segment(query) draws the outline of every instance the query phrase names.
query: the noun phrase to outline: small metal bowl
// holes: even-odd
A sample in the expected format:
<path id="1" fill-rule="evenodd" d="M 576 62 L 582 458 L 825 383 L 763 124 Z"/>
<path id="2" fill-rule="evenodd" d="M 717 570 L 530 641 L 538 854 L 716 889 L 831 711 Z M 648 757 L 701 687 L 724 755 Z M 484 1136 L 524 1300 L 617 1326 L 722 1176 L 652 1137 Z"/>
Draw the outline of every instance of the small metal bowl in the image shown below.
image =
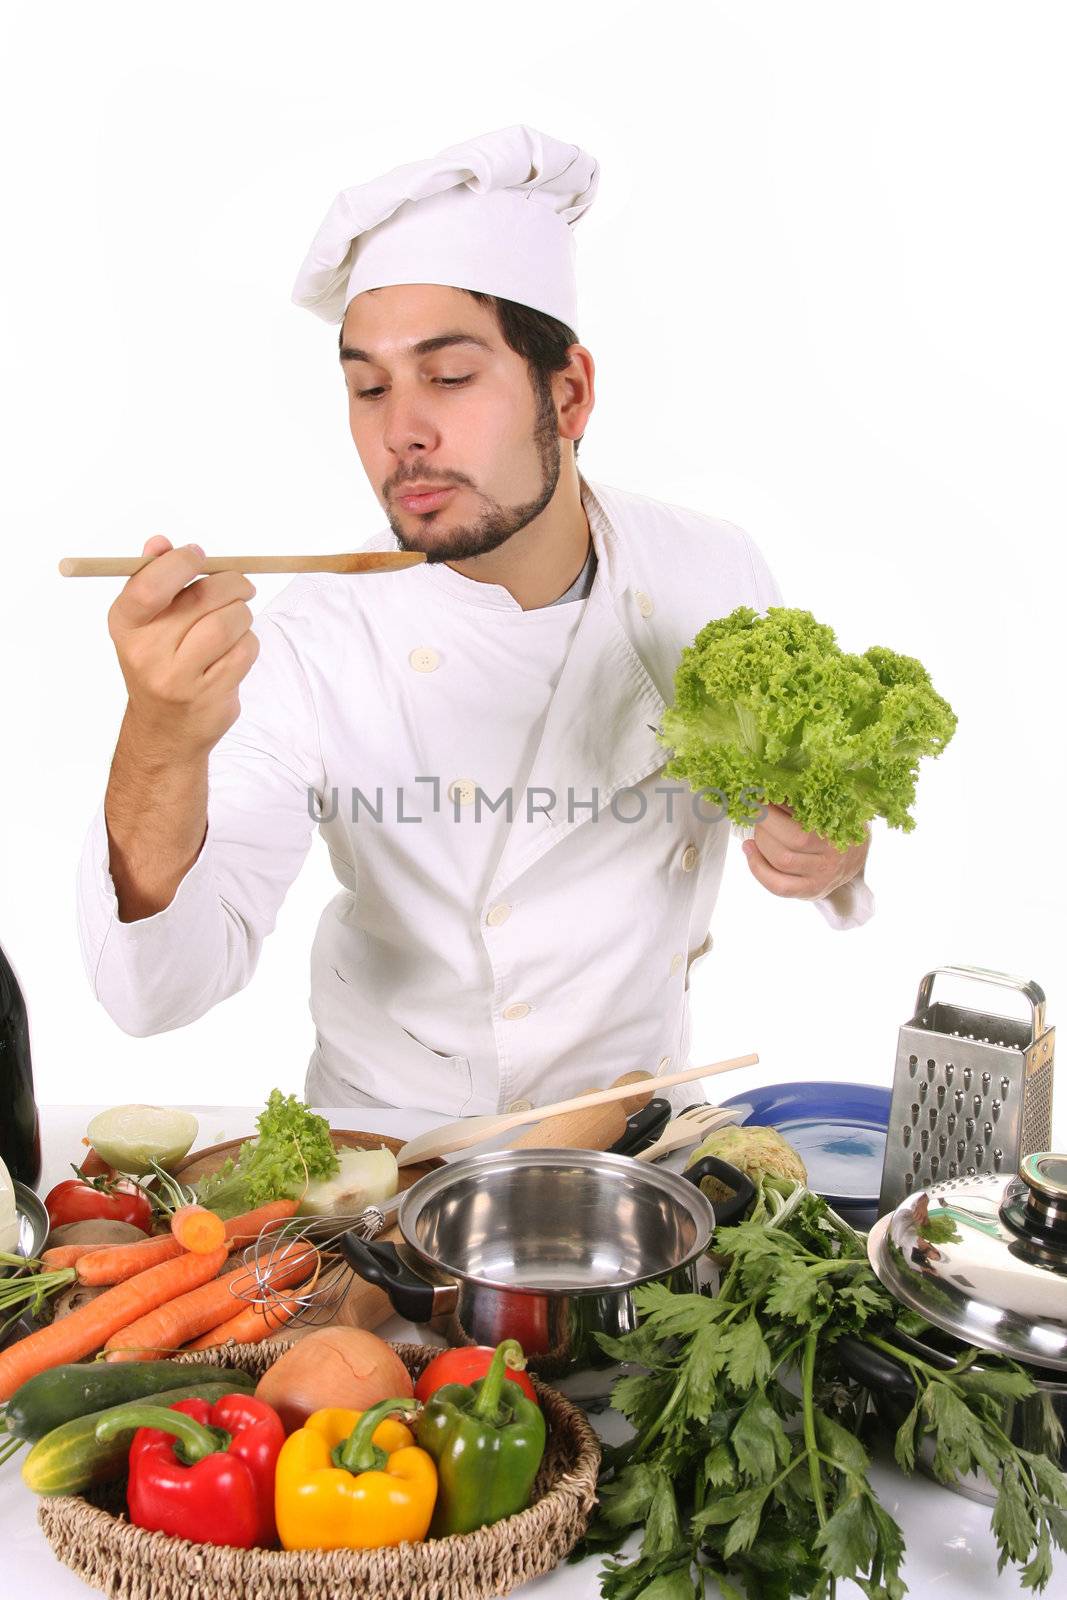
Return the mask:
<path id="1" fill-rule="evenodd" d="M 35 1192 L 15 1179 L 13 1183 L 19 1229 L 19 1237 L 13 1254 L 32 1259 L 39 1257 L 45 1247 L 51 1224 L 45 1206 Z M 31 1332 L 35 1325 L 28 1312 L 0 1335 L 0 1349 Z M 20 1270 L 14 1267 L 0 1266 L 0 1276 Z"/>
<path id="2" fill-rule="evenodd" d="M 15 1253 L 28 1259 L 39 1257 L 45 1247 L 50 1228 L 50 1221 L 44 1204 L 35 1192 L 15 1179 L 13 1184 L 20 1232 Z"/>

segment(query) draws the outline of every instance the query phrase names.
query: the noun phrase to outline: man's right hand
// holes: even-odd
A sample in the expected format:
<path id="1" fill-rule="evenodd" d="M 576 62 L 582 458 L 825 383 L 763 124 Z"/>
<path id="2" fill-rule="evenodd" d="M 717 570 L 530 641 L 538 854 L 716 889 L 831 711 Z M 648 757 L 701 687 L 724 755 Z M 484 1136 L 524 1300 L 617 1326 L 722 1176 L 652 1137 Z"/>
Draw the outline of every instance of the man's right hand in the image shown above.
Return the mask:
<path id="1" fill-rule="evenodd" d="M 238 687 L 258 656 L 259 642 L 251 627 L 253 616 L 246 602 L 257 592 L 246 576 L 235 572 L 211 574 L 191 582 L 202 567 L 202 553 L 194 546 L 173 547 L 164 536 L 152 536 L 144 546 L 143 555 L 155 558 L 129 579 L 111 607 L 108 622 L 127 689 L 129 704 L 124 725 L 156 754 L 178 761 L 206 755 L 240 716 Z"/>

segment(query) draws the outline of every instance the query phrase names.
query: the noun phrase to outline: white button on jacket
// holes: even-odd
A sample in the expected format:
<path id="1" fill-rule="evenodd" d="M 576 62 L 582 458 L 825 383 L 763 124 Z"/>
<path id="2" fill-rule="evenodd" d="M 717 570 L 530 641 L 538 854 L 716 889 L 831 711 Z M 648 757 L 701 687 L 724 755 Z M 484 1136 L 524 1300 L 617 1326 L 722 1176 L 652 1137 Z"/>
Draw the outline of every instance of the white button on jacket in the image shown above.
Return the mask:
<path id="1" fill-rule="evenodd" d="M 709 619 L 745 603 L 760 611 L 783 600 L 758 550 L 736 525 L 583 480 L 581 489 L 599 565 L 588 599 L 524 611 L 505 588 L 468 579 L 442 563 L 363 578 L 309 574 L 294 581 L 255 617 L 261 653 L 241 687 L 241 717 L 210 755 L 207 839 L 165 910 L 137 922 L 119 922 L 101 803 L 84 844 L 77 886 L 83 962 L 98 998 L 123 1030 L 142 1036 L 187 1025 L 251 981 L 262 944 L 319 828 L 340 887 L 321 915 L 311 954 L 311 1007 L 316 1033 L 304 1092 L 316 1105 L 383 1104 L 433 1110 L 447 1116 L 495 1111 L 526 1098 L 539 1105 L 630 1071 L 689 1061 L 689 985 L 664 982 L 664 952 L 686 951 L 688 968 L 705 952 L 731 827 L 694 811 L 688 786 L 663 779 L 667 751 L 655 740 L 681 651 Z M 834 928 L 857 926 L 873 913 L 873 897 L 861 878 L 814 905 Z M 396 549 L 387 528 L 363 548 Z M 642 616 L 633 594 L 656 599 Z"/>

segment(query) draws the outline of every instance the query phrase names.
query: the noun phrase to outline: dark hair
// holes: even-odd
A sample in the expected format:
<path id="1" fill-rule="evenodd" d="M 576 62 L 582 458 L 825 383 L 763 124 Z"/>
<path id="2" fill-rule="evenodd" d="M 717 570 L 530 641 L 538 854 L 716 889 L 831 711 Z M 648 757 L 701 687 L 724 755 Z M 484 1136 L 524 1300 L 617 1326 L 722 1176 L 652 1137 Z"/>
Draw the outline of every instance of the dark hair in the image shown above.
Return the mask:
<path id="1" fill-rule="evenodd" d="M 578 342 L 577 336 L 570 327 L 548 314 L 505 298 L 477 291 L 463 290 L 480 304 L 489 307 L 494 313 L 502 336 L 506 344 L 526 361 L 538 400 L 544 405 L 550 399 L 550 376 L 568 366 L 568 348 Z M 343 345 L 343 323 L 338 345 Z M 576 454 L 581 439 L 573 441 Z"/>
<path id="2" fill-rule="evenodd" d="M 547 404 L 550 394 L 550 376 L 568 366 L 568 348 L 578 342 L 576 334 L 564 323 L 548 314 L 502 297 L 476 291 L 463 290 L 480 304 L 488 306 L 494 311 L 503 338 L 508 346 L 526 360 L 538 400 Z M 573 441 L 576 454 L 580 443 L 580 439 Z"/>

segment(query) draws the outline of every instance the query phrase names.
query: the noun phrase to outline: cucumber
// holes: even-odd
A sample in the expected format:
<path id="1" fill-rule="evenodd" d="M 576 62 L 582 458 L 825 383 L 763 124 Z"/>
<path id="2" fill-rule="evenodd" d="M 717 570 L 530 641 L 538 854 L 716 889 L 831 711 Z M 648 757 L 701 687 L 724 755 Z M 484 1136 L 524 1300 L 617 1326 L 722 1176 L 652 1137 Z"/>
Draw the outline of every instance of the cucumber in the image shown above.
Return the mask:
<path id="1" fill-rule="evenodd" d="M 33 1492 L 45 1496 L 78 1494 L 92 1486 L 121 1477 L 126 1468 L 133 1433 L 121 1435 L 111 1442 L 101 1443 L 96 1439 L 95 1429 L 100 1417 L 113 1407 L 106 1407 L 74 1419 L 54 1429 L 35 1443 L 22 1464 L 22 1478 Z M 237 1392 L 231 1382 L 199 1382 L 154 1395 L 154 1402 L 166 1407 L 182 1399 L 201 1398 L 213 1404 L 227 1393 Z"/>
<path id="2" fill-rule="evenodd" d="M 145 1362 L 85 1362 L 60 1365 L 26 1380 L 9 1400 L 5 1415 L 7 1431 L 32 1444 L 50 1431 L 82 1415 L 157 1394 L 171 1388 L 199 1383 L 229 1383 L 232 1389 L 252 1392 L 257 1381 L 242 1371 L 204 1363 L 182 1363 L 164 1360 Z"/>

